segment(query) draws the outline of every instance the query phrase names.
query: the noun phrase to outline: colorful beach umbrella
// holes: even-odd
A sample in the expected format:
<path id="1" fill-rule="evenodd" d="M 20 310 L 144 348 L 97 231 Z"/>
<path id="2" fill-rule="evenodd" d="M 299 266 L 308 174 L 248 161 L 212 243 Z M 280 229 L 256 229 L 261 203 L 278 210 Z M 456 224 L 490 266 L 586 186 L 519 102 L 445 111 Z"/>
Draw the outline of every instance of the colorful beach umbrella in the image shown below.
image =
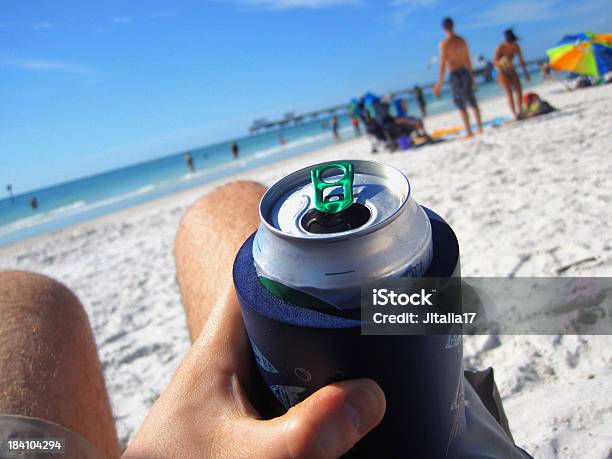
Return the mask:
<path id="1" fill-rule="evenodd" d="M 549 57 L 549 65 L 556 70 L 562 70 L 590 76 L 599 77 L 612 70 L 612 34 L 597 34 L 590 32 L 586 32 L 575 35 L 567 35 L 553 48 L 546 51 Z"/>

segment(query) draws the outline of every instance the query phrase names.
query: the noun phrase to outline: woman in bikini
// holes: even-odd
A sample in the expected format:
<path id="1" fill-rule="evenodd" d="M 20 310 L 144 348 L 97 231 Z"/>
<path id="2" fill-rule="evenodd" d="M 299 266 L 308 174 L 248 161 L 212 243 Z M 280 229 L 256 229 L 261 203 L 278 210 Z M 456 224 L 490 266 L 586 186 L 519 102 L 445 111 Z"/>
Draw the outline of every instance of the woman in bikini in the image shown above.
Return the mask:
<path id="1" fill-rule="evenodd" d="M 498 81 L 506 93 L 511 110 L 516 120 L 522 109 L 522 89 L 520 79 L 514 67 L 513 61 L 516 54 L 522 68 L 526 79 L 529 81 L 530 77 L 518 43 L 518 39 L 510 28 L 504 32 L 505 41 L 496 48 L 493 59 L 493 63 L 497 71 L 497 75 Z M 516 105 L 513 96 L 513 89 L 516 100 Z"/>

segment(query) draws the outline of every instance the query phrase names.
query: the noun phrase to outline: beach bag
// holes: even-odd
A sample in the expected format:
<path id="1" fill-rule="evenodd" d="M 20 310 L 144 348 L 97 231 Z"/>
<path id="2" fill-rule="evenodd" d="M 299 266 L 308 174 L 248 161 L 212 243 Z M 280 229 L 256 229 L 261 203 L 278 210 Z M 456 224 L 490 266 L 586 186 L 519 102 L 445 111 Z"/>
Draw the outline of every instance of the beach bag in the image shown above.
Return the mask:
<path id="1" fill-rule="evenodd" d="M 412 141 L 410 137 L 411 136 L 401 136 L 396 139 L 399 148 L 403 151 L 408 150 L 412 145 Z"/>

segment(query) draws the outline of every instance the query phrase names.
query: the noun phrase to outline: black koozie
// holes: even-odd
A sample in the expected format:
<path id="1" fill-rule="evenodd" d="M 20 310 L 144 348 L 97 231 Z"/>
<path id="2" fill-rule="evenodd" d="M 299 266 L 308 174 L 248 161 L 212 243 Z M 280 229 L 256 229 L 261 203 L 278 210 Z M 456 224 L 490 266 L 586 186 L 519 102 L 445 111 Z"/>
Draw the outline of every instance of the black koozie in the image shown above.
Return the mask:
<path id="1" fill-rule="evenodd" d="M 260 372 L 267 385 L 285 408 L 289 408 L 325 385 L 338 380 L 367 377 L 379 382 L 387 398 L 387 409 L 382 423 L 356 445 L 349 457 L 376 457 L 455 458 L 461 455 L 466 429 L 463 397 L 462 342 L 454 336 L 361 336 L 360 321 L 335 316 L 289 304 L 270 294 L 259 282 L 252 257 L 253 234 L 241 247 L 234 264 L 234 281 L 247 331 Z M 437 214 L 424 208 L 432 224 L 433 261 L 425 277 L 460 276 L 458 241 L 450 226 Z"/>

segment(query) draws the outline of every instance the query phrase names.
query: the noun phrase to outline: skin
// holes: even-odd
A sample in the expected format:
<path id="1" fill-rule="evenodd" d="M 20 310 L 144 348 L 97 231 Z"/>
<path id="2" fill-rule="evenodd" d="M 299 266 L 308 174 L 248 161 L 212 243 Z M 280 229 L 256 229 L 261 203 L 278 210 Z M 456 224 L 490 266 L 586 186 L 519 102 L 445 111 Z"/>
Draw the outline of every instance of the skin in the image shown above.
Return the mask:
<path id="1" fill-rule="evenodd" d="M 88 440 L 110 459 L 119 457 L 118 443 L 110 406 L 90 326 L 85 312 L 79 301 L 69 289 L 50 278 L 34 273 L 9 271 L 0 273 L 0 369 L 0 413 L 36 417 L 56 423 L 77 433 Z"/>
<path id="2" fill-rule="evenodd" d="M 236 182 L 217 189 L 197 201 L 183 217 L 174 243 L 177 278 L 193 344 L 168 386 L 155 403 L 122 457 L 129 458 L 334 458 L 343 454 L 382 420 L 386 405 L 384 394 L 374 381 L 367 379 L 350 380 L 326 386 L 279 417 L 263 421 L 251 403 L 260 380 L 253 362 L 231 276 L 233 260 L 240 245 L 259 225 L 258 203 L 265 189 L 254 182 Z M 118 457 L 116 434 L 92 336 L 85 313 L 74 295 L 55 281 L 30 273 L 1 273 L 0 278 L 0 310 L 10 318 L 0 322 L 0 411 L 16 414 L 26 414 L 52 420 L 81 434 L 109 457 Z"/>
<path id="3" fill-rule="evenodd" d="M 455 34 L 452 29 L 445 29 L 446 38 L 440 42 L 439 48 L 440 56 L 439 76 L 438 80 L 432 89 L 434 96 L 439 97 L 446 72 L 452 73 L 453 71 L 465 68 L 472 74 L 472 68 L 468 45 L 463 38 Z M 466 110 L 459 110 L 460 114 L 466 133 L 466 137 L 471 137 L 472 135 L 468 114 Z M 477 122 L 478 130 L 479 135 L 483 132 L 480 112 L 478 107 L 472 107 L 473 112 Z M 474 80 L 472 75 L 472 82 Z"/>
<path id="4" fill-rule="evenodd" d="M 511 64 L 516 56 L 517 56 L 524 73 L 526 79 L 530 82 L 530 77 L 520 47 L 517 43 L 503 42 L 495 50 L 493 59 L 493 63 L 497 70 L 497 78 L 505 93 L 513 116 L 517 118 L 523 107 L 522 87 L 518 76 L 513 67 L 511 70 L 504 71 L 500 65 L 500 60 L 505 56 Z M 516 99 L 516 105 L 513 96 L 513 92 Z"/>

